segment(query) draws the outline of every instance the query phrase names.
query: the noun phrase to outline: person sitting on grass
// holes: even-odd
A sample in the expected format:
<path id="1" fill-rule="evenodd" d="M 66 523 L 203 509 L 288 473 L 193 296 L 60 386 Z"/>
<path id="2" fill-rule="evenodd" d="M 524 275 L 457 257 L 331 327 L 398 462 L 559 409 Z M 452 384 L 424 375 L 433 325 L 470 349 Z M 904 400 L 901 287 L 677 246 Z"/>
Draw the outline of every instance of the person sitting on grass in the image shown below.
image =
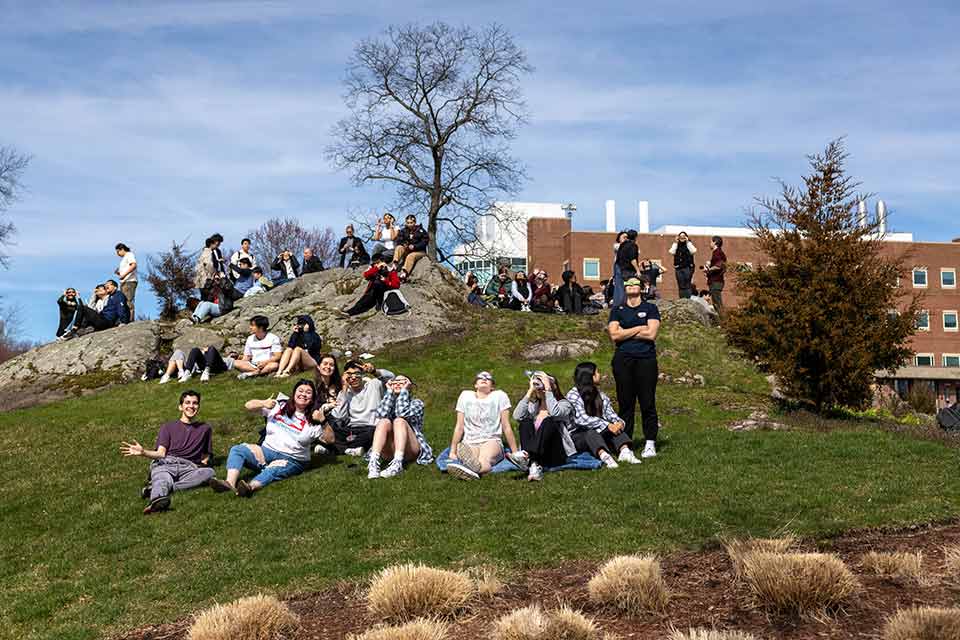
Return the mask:
<path id="1" fill-rule="evenodd" d="M 290 398 L 282 400 L 271 398 L 263 400 L 250 400 L 245 403 L 245 410 L 260 413 L 267 419 L 264 439 L 261 444 L 242 443 L 231 447 L 228 455 L 226 480 L 211 482 L 213 489 L 221 491 L 232 491 L 241 497 L 247 497 L 273 482 L 282 480 L 301 474 L 310 463 L 310 444 L 322 436 L 323 427 L 315 422 L 312 411 L 316 397 L 314 382 L 301 378 L 294 386 Z M 238 479 L 244 466 L 258 473 L 249 482 Z"/>
<path id="2" fill-rule="evenodd" d="M 572 439 L 578 451 L 587 452 L 599 458 L 607 468 L 611 469 L 619 467 L 618 461 L 633 464 L 641 464 L 632 451 L 633 441 L 624 431 L 625 423 L 614 411 L 609 397 L 597 388 L 601 378 L 599 370 L 594 362 L 583 362 L 576 366 L 574 374 L 574 386 L 567 394 L 566 398 L 574 409 Z M 619 452 L 618 460 L 613 459 L 612 452 Z"/>
<path id="3" fill-rule="evenodd" d="M 475 376 L 474 389 L 461 391 L 456 407 L 457 419 L 451 443 L 447 471 L 450 475 L 465 480 L 476 480 L 488 472 L 505 457 L 502 441 L 504 436 L 511 451 L 519 451 L 509 419 L 510 400 L 504 391 L 495 389 L 495 380 L 489 372 L 482 371 Z"/>
<path id="4" fill-rule="evenodd" d="M 502 309 L 510 308 L 511 298 L 511 285 L 509 272 L 509 268 L 505 265 L 501 265 L 497 275 L 493 276 L 485 288 L 485 292 L 488 302 Z"/>
<path id="5" fill-rule="evenodd" d="M 401 284 L 399 276 L 393 264 L 385 261 L 381 255 L 376 258 L 370 268 L 363 272 L 363 276 L 368 282 L 365 291 L 359 300 L 351 307 L 340 312 L 342 314 L 349 317 L 359 315 L 382 305 L 384 296 L 388 290 L 399 289 Z"/>
<path id="6" fill-rule="evenodd" d="M 213 453 L 211 427 L 205 423 L 197 421 L 200 405 L 200 393 L 188 389 L 180 395 L 178 408 L 181 414 L 179 420 L 161 425 L 154 449 L 148 449 L 135 440 L 131 442 L 122 442 L 120 451 L 123 456 L 138 456 L 150 459 L 150 482 L 141 489 L 141 497 L 150 501 L 143 511 L 144 515 L 168 510 L 171 503 L 171 493 L 197 487 L 211 482 L 214 478 L 214 470 L 209 467 Z"/>
<path id="7" fill-rule="evenodd" d="M 467 274 L 465 285 L 467 290 L 467 302 L 470 304 L 482 307 L 487 306 L 475 275 L 472 272 Z"/>
<path id="8" fill-rule="evenodd" d="M 372 445 L 377 422 L 377 410 L 383 398 L 385 389 L 385 381 L 394 377 L 393 373 L 384 369 L 376 369 L 372 364 L 351 360 L 346 363 L 343 373 L 345 386 L 338 396 L 335 406 L 327 410 L 322 409 L 314 414 L 319 422 L 324 423 L 330 418 L 333 433 L 328 433 L 324 438 L 321 446 L 347 455 L 361 457 Z M 326 452 L 319 447 L 314 451 L 320 455 Z M 370 376 L 365 381 L 364 374 Z"/>
<path id="9" fill-rule="evenodd" d="M 562 310 L 568 314 L 582 314 L 584 307 L 584 289 L 578 284 L 575 272 L 568 270 L 562 273 L 561 277 L 564 284 L 559 287 L 556 294 Z"/>
<path id="10" fill-rule="evenodd" d="M 318 363 L 315 372 L 315 382 L 317 390 L 317 403 L 320 405 L 328 403 L 335 403 L 343 387 L 343 385 L 336 357 L 331 354 L 323 354 L 317 359 Z"/>
<path id="11" fill-rule="evenodd" d="M 542 371 L 536 371 L 531 376 L 527 394 L 517 403 L 513 416 L 519 426 L 521 449 L 507 455 L 511 462 L 520 469 L 528 470 L 528 481 L 540 481 L 543 477 L 543 468 L 564 465 L 568 457 L 576 454 L 577 450 L 570 434 L 572 427 L 570 423 L 574 409 L 561 393 L 556 379 Z"/>
<path id="12" fill-rule="evenodd" d="M 423 434 L 424 405 L 422 400 L 413 397 L 411 392 L 412 382 L 405 376 L 399 375 L 386 382 L 386 391 L 376 411 L 377 422 L 368 460 L 368 479 L 393 477 L 402 473 L 405 463 L 417 462 L 422 465 L 429 465 L 433 460 L 433 453 Z M 381 471 L 381 459 L 392 458 L 387 467 Z"/>
<path id="13" fill-rule="evenodd" d="M 320 355 L 320 349 L 322 345 L 322 338 L 317 334 L 314 322 L 309 315 L 301 315 L 296 318 L 296 323 L 289 339 L 287 348 L 283 351 L 275 378 L 288 378 L 293 372 L 313 370 L 317 366 Z"/>
<path id="14" fill-rule="evenodd" d="M 250 318 L 250 328 L 252 335 L 248 336 L 244 348 L 243 355 L 235 363 L 235 367 L 240 373 L 237 378 L 241 380 L 253 377 L 266 375 L 277 371 L 282 353 L 282 347 L 279 338 L 274 334 L 268 332 L 269 326 L 269 319 L 261 314 Z"/>

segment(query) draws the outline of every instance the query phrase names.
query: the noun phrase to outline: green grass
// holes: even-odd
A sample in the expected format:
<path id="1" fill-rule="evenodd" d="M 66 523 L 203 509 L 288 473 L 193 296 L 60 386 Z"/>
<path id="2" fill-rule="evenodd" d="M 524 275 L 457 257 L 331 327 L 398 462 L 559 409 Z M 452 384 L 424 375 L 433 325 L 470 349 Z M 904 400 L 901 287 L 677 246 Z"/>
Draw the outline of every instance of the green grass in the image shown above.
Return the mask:
<path id="1" fill-rule="evenodd" d="M 862 423 L 824 433 L 809 431 L 730 433 L 722 425 L 765 405 L 766 383 L 748 364 L 732 356 L 717 332 L 695 327 L 665 327 L 659 346 L 677 353 L 661 360 L 661 369 L 677 375 L 687 370 L 706 376 L 706 388 L 660 386 L 658 404 L 664 426 L 662 456 L 638 467 L 607 471 L 549 474 L 542 484 L 529 484 L 507 474 L 468 484 L 444 477 L 434 468 L 413 468 L 396 480 L 367 482 L 364 469 L 339 461 L 271 487 L 249 501 L 201 490 L 175 495 L 173 512 L 144 518 L 136 494 L 148 467 L 144 460 L 120 457 L 119 441 L 132 438 L 152 444 L 159 423 L 175 418 L 179 385 L 131 384 L 96 395 L 0 415 L 0 620 L 0 638 L 86 639 L 180 618 L 210 603 L 260 591 L 283 594 L 320 589 L 334 580 L 361 578 L 390 563 L 411 560 L 446 566 L 495 563 L 519 567 L 576 558 L 602 558 L 616 553 L 704 545 L 719 533 L 768 535 L 786 525 L 797 534 L 823 536 L 852 528 L 925 522 L 958 516 L 957 450 Z M 519 351 L 536 340 L 565 334 L 601 337 L 599 322 L 509 314 L 483 314 L 470 333 L 388 350 L 376 362 L 413 378 L 427 405 L 427 434 L 437 453 L 448 443 L 454 420 L 453 407 L 459 391 L 470 386 L 474 372 L 489 368 L 514 401 L 525 388 Z M 262 421 L 242 410 L 243 401 L 292 386 L 222 377 L 203 387 L 202 417 L 213 424 L 220 471 L 229 445 L 254 438 Z M 574 361 L 546 366 L 568 387 Z M 609 373 L 610 347 L 605 340 L 594 359 Z"/>

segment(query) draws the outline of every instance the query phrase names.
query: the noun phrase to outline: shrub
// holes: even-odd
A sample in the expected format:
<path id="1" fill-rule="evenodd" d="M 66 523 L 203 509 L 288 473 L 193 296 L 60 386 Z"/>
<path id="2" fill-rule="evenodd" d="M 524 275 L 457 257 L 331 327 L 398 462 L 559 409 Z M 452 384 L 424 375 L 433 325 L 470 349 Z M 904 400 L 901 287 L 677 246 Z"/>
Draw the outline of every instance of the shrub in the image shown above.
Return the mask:
<path id="1" fill-rule="evenodd" d="M 390 621 L 405 621 L 424 616 L 448 616 L 463 608 L 474 593 L 475 588 L 472 579 L 461 573 L 412 564 L 387 567 L 373 579 L 367 597 L 369 611 L 377 617 Z"/>
<path id="2" fill-rule="evenodd" d="M 419 619 L 399 626 L 390 626 L 373 628 L 360 635 L 348 635 L 349 640 L 444 640 L 447 636 L 447 625 L 435 620 Z"/>
<path id="3" fill-rule="evenodd" d="M 637 614 L 647 611 L 659 611 L 664 609 L 671 595 L 662 577 L 659 560 L 651 556 L 618 556 L 608 561 L 588 583 L 588 590 L 591 601 L 600 606 L 611 606 L 628 613 Z"/>
<path id="4" fill-rule="evenodd" d="M 198 615 L 189 632 L 189 640 L 284 640 L 293 637 L 300 627 L 299 618 L 289 610 L 287 606 L 272 596 L 257 595 L 239 599 L 227 605 L 215 605 Z"/>
<path id="5" fill-rule="evenodd" d="M 546 617 L 538 605 L 535 604 L 512 612 L 501 617 L 495 622 L 493 636 L 494 640 L 541 640 L 546 623 Z"/>
<path id="6" fill-rule="evenodd" d="M 195 289 L 194 284 L 196 252 L 185 251 L 185 242 L 173 242 L 170 250 L 149 256 L 147 262 L 147 275 L 145 279 L 153 291 L 158 301 L 161 319 L 175 319 L 180 308 L 185 305 Z"/>
<path id="7" fill-rule="evenodd" d="M 950 584 L 954 586 L 960 587 L 960 545 L 954 545 L 943 547 L 944 557 L 943 567 L 945 575 L 945 580 Z"/>
<path id="8" fill-rule="evenodd" d="M 765 552 L 755 552 L 743 557 L 743 575 L 757 606 L 764 609 L 785 613 L 804 613 L 838 605 L 859 589 L 859 584 L 853 574 L 839 558 L 830 554 L 808 553 L 790 553 L 780 554 Z"/>
<path id="9" fill-rule="evenodd" d="M 882 553 L 871 551 L 862 556 L 861 565 L 867 570 L 881 576 L 901 578 L 911 578 L 919 581 L 922 576 L 922 553 Z"/>
<path id="10" fill-rule="evenodd" d="M 515 611 L 500 618 L 495 624 L 493 636 L 494 640 L 599 640 L 601 633 L 595 624 L 581 613 L 565 606 L 546 613 L 536 604 Z"/>
<path id="11" fill-rule="evenodd" d="M 723 631 L 703 628 L 695 629 L 692 628 L 685 632 L 674 629 L 666 640 L 757 640 L 756 637 L 748 633 L 736 631 Z"/>
<path id="12" fill-rule="evenodd" d="M 930 385 L 923 382 L 914 382 L 910 387 L 907 394 L 907 401 L 914 411 L 923 414 L 937 414 L 936 401 L 937 403 L 936 395 L 933 389 Z"/>
<path id="13" fill-rule="evenodd" d="M 899 611 L 888 620 L 884 628 L 882 636 L 883 640 L 960 640 L 960 609 L 955 608 L 947 609 L 940 608 L 923 607 Z"/>
<path id="14" fill-rule="evenodd" d="M 755 552 L 785 553 L 795 547 L 796 539 L 790 535 L 771 539 L 757 538 L 722 540 L 723 545 L 733 566 L 734 574 L 738 579 L 742 574 L 743 559 L 747 554 Z"/>
<path id="15" fill-rule="evenodd" d="M 597 640 L 601 635 L 599 630 L 592 620 L 586 617 L 580 612 L 564 606 L 548 613 L 543 635 L 543 640 Z"/>

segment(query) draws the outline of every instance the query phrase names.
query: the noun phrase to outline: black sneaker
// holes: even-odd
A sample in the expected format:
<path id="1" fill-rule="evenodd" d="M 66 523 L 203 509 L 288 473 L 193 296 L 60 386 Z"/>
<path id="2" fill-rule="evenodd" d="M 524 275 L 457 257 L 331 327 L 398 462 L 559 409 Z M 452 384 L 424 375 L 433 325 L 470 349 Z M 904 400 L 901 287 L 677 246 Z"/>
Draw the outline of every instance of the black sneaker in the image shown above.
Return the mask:
<path id="1" fill-rule="evenodd" d="M 244 498 L 248 498 L 252 496 L 253 490 L 247 482 L 243 480 L 238 480 L 236 487 L 236 494 L 240 497 Z"/>
<path id="2" fill-rule="evenodd" d="M 140 490 L 139 494 L 142 499 L 149 499 L 151 492 L 152 488 L 152 484 L 145 484 Z"/>
<path id="3" fill-rule="evenodd" d="M 152 501 L 144 508 L 143 512 L 146 516 L 152 513 L 157 513 L 165 511 L 170 508 L 171 501 L 169 496 L 163 496 Z"/>
<path id="4" fill-rule="evenodd" d="M 208 481 L 208 486 L 218 493 L 228 492 L 233 490 L 233 488 L 230 484 L 223 480 L 218 479 L 214 477 Z"/>

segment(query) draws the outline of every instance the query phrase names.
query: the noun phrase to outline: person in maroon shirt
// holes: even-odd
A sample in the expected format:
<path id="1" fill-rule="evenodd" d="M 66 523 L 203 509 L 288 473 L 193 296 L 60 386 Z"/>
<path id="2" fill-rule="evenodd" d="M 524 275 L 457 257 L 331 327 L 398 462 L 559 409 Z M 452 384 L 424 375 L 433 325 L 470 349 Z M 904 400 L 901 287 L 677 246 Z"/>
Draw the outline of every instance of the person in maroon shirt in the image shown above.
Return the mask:
<path id="1" fill-rule="evenodd" d="M 141 497 L 151 501 L 143 510 L 144 515 L 164 511 L 170 508 L 170 493 L 209 484 L 214 477 L 214 470 L 208 466 L 212 458 L 212 432 L 210 426 L 196 420 L 200 404 L 200 393 L 189 389 L 181 394 L 179 404 L 181 415 L 179 420 L 162 425 L 157 437 L 155 449 L 148 449 L 135 440 L 131 442 L 121 442 L 121 455 L 146 457 L 152 461 L 150 467 L 150 481 L 141 491 Z"/>
<path id="2" fill-rule="evenodd" d="M 721 237 L 717 236 L 713 236 L 711 240 L 712 255 L 709 263 L 702 267 L 706 275 L 710 295 L 714 308 L 719 316 L 723 315 L 722 291 L 724 287 L 724 275 L 726 267 L 727 258 L 722 249 L 723 241 Z"/>

